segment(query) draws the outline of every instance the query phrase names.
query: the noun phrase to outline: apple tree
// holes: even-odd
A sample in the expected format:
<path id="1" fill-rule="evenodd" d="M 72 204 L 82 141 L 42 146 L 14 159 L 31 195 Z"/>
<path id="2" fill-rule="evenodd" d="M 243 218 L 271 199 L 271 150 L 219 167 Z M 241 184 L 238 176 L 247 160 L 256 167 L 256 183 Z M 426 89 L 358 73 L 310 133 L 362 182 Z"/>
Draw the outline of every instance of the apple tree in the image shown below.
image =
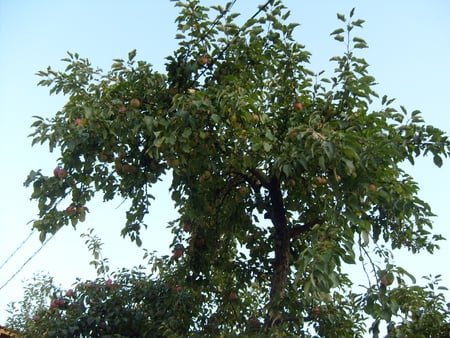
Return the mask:
<path id="1" fill-rule="evenodd" d="M 336 69 L 329 77 L 308 69 L 310 53 L 293 37 L 296 24 L 288 22 L 289 13 L 280 0 L 267 1 L 248 21 L 238 24 L 230 4 L 208 8 L 195 0 L 178 3 L 180 13 L 177 19 L 179 47 L 167 59 L 166 72 L 157 72 L 148 62 L 136 60 L 136 51 L 131 51 L 126 60 L 116 59 L 107 73 L 96 68 L 76 53 L 68 53 L 65 71 L 40 70 L 40 84 L 67 96 L 67 102 L 51 119 L 36 117 L 33 127 L 33 143 L 47 143 L 52 151 L 61 152 L 54 174 L 32 171 L 25 182 L 33 188 L 32 198 L 38 202 L 39 214 L 33 224 L 43 239 L 66 225 L 75 226 L 86 218 L 92 196 L 101 195 L 106 202 L 119 197 L 130 201 L 122 233 L 141 246 L 140 234 L 151 216 L 148 212 L 153 196 L 147 191 L 162 179 L 171 181 L 171 195 L 179 217 L 171 222 L 173 256 L 164 262 L 173 277 L 192 295 L 189 324 L 183 333 L 215 336 L 235 334 L 304 335 L 314 331 L 321 336 L 351 337 L 363 335 L 367 317 L 374 318 L 370 330 L 376 335 L 381 322 L 386 322 L 392 335 L 405 329 L 398 321 L 415 323 L 424 329 L 432 324 L 437 333 L 448 324 L 449 318 L 444 306 L 431 307 L 429 294 L 407 285 L 415 277 L 392 263 L 391 249 L 433 252 L 443 238 L 431 232 L 433 214 L 429 205 L 418 197 L 418 184 L 401 166 L 406 161 L 413 163 L 418 156 L 430 155 L 439 168 L 449 154 L 450 142 L 443 131 L 425 123 L 420 112 L 394 106 L 394 99 L 374 92 L 375 78 L 368 73 L 368 62 L 356 53 L 368 44 L 354 33 L 365 21 L 354 18 L 354 9 L 347 15 L 337 14 L 343 26 L 330 34 L 344 45 L 344 54 L 330 58 Z M 363 291 L 356 291 L 344 267 L 358 262 L 367 268 L 367 285 Z M 430 322 L 422 321 L 410 310 L 414 307 L 430 316 Z"/>

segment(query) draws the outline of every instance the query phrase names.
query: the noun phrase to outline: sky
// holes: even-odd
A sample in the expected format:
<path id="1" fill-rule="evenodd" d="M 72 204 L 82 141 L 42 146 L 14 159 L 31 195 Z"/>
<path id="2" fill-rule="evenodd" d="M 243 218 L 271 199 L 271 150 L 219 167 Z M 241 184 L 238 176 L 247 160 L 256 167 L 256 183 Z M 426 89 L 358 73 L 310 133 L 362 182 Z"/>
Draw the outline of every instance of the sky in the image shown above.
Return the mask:
<path id="1" fill-rule="evenodd" d="M 137 48 L 137 58 L 150 62 L 156 70 L 163 71 L 165 59 L 176 47 L 176 26 L 174 22 L 178 11 L 170 0 L 145 1 L 90 0 L 64 1 L 0 0 L 0 147 L 2 159 L 0 166 L 0 184 L 2 195 L 0 206 L 0 326 L 7 320 L 6 303 L 21 300 L 23 281 L 40 271 L 47 272 L 64 288 L 69 288 L 76 278 L 95 279 L 95 269 L 89 265 L 91 257 L 80 235 L 90 228 L 104 241 L 103 255 L 108 258 L 111 268 L 132 267 L 144 263 L 142 249 L 119 235 L 125 220 L 126 207 L 118 200 L 106 204 L 97 199 L 87 207 L 91 210 L 85 223 L 79 224 L 76 230 L 68 227 L 61 230 L 35 255 L 41 244 L 36 233 L 11 257 L 13 253 L 27 237 L 31 229 L 29 221 L 36 217 L 37 205 L 29 199 L 32 190 L 22 185 L 31 169 L 41 169 L 50 176 L 57 162 L 58 154 L 48 152 L 48 146 L 31 146 L 30 133 L 34 115 L 51 117 L 65 104 L 65 97 L 48 95 L 48 88 L 38 87 L 36 72 L 50 65 L 55 69 L 62 70 L 63 65 L 60 61 L 69 50 L 88 58 L 94 66 L 107 70 L 115 58 L 126 58 L 129 51 Z M 336 12 L 347 14 L 355 6 L 355 17 L 366 20 L 363 30 L 356 33 L 368 42 L 369 48 L 360 54 L 371 64 L 369 71 L 377 80 L 376 92 L 396 98 L 396 102 L 411 110 L 420 109 L 426 121 L 450 133 L 449 85 L 450 71 L 450 2 L 446 0 L 416 1 L 396 0 L 361 1 L 353 0 L 342 1 L 328 0 L 313 1 L 286 0 L 285 4 L 291 11 L 291 21 L 300 23 L 295 36 L 312 54 L 310 70 L 333 70 L 328 58 L 343 53 L 343 45 L 333 40 L 328 34 L 341 25 L 336 18 Z M 434 166 L 431 158 L 424 158 L 413 167 L 405 166 L 421 187 L 420 196 L 429 203 L 437 216 L 434 220 L 434 231 L 450 239 L 450 213 L 448 193 L 450 189 L 450 161 L 439 169 Z M 168 222 L 177 217 L 168 193 L 169 181 L 165 180 L 152 191 L 156 198 L 147 220 L 150 227 L 143 234 L 143 247 L 161 254 L 170 254 L 171 235 L 166 228 Z M 417 276 L 443 274 L 444 285 L 450 287 L 449 244 L 444 242 L 441 250 L 433 255 L 423 254 L 416 256 L 400 251 L 394 261 Z M 237 0 L 233 10 L 242 13 L 242 20 L 254 14 L 262 0 Z M 1 288 L 24 264 L 32 255 L 33 257 L 11 281 Z M 224 4 L 225 0 L 207 0 L 204 4 Z"/>

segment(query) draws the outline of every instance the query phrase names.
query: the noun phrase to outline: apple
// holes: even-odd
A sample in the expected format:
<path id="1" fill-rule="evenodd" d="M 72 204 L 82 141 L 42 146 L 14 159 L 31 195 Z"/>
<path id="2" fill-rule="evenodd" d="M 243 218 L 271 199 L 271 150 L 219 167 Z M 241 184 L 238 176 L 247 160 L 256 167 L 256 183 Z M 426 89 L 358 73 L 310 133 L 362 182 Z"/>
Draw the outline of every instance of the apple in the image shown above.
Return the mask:
<path id="1" fill-rule="evenodd" d="M 299 135 L 298 131 L 291 131 L 288 135 L 289 138 L 293 140 L 297 139 L 298 135 Z"/>
<path id="2" fill-rule="evenodd" d="M 261 121 L 260 120 L 260 116 L 258 114 L 254 113 L 252 115 L 252 119 L 257 122 Z"/>
<path id="3" fill-rule="evenodd" d="M 74 124 L 78 126 L 84 126 L 84 122 L 81 118 L 77 118 L 74 120 Z"/>
<path id="4" fill-rule="evenodd" d="M 62 178 L 66 177 L 67 173 L 67 170 L 59 167 L 58 167 L 54 169 L 53 173 L 55 177 Z"/>
<path id="5" fill-rule="evenodd" d="M 209 58 L 207 56 L 203 56 L 199 58 L 198 57 L 197 61 L 199 64 L 203 66 L 204 65 L 208 64 L 209 62 Z"/>
<path id="6" fill-rule="evenodd" d="M 260 326 L 261 324 L 258 318 L 254 317 L 252 317 L 247 321 L 249 325 L 250 326 L 255 328 Z"/>
<path id="7" fill-rule="evenodd" d="M 65 211 L 68 213 L 73 214 L 75 214 L 77 210 L 75 206 L 73 205 L 69 205 L 71 206 L 67 207 Z"/>
<path id="8" fill-rule="evenodd" d="M 313 308 L 311 312 L 311 316 L 314 318 L 317 318 L 321 313 L 321 308 L 317 306 Z"/>
<path id="9" fill-rule="evenodd" d="M 295 104 L 293 105 L 295 109 L 300 110 L 300 111 L 303 110 L 303 104 L 299 102 L 295 102 L 297 103 L 293 103 Z"/>
<path id="10" fill-rule="evenodd" d="M 131 107 L 135 108 L 139 108 L 141 105 L 141 101 L 139 99 L 135 98 L 133 98 L 132 100 L 131 98 L 130 105 Z"/>
<path id="11" fill-rule="evenodd" d="M 327 182 L 327 178 L 318 176 L 319 177 L 316 177 L 317 182 L 322 185 L 325 185 Z"/>
<path id="12" fill-rule="evenodd" d="M 233 301 L 238 299 L 238 295 L 234 292 L 230 292 L 229 296 L 228 294 L 228 299 L 230 300 L 234 300 Z"/>
<path id="13" fill-rule="evenodd" d="M 211 177 L 211 172 L 209 171 L 205 171 L 204 173 L 199 176 L 199 182 L 202 183 L 208 181 Z"/>
<path id="14" fill-rule="evenodd" d="M 392 272 L 387 272 L 387 273 L 383 275 L 380 279 L 380 281 L 383 286 L 387 286 L 391 285 L 394 281 L 395 278 Z"/>
<path id="15" fill-rule="evenodd" d="M 70 290 L 67 290 L 65 296 L 68 297 L 74 297 L 76 296 L 76 292 L 72 289 L 68 289 Z"/>
<path id="16" fill-rule="evenodd" d="M 378 189 L 376 185 L 372 183 L 373 184 L 369 184 L 368 186 L 368 190 L 373 192 L 378 190 Z"/>
<path id="17" fill-rule="evenodd" d="M 122 165 L 121 171 L 125 173 L 132 174 L 133 174 L 137 173 L 138 169 L 136 166 L 132 165 L 131 165 L 126 164 Z"/>
<path id="18" fill-rule="evenodd" d="M 239 192 L 243 195 L 245 195 L 249 193 L 249 188 L 247 186 L 243 185 L 239 187 Z"/>
<path id="19" fill-rule="evenodd" d="M 180 258 L 183 254 L 183 249 L 179 248 L 175 249 L 173 251 L 173 257 L 176 259 Z"/>

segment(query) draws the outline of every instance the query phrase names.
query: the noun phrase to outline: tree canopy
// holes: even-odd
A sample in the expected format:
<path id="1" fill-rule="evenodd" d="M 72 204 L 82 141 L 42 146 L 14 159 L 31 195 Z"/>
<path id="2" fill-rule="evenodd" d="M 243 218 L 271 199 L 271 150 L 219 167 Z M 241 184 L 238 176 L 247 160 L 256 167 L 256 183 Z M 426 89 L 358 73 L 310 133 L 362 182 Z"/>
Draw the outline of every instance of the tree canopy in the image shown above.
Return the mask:
<path id="1" fill-rule="evenodd" d="M 51 318 L 57 316 L 72 333 L 94 336 L 118 333 L 133 336 L 136 326 L 149 336 L 224 336 L 235 335 L 302 336 L 351 337 L 364 335 L 367 316 L 372 318 L 371 330 L 376 337 L 381 322 L 386 321 L 390 337 L 407 336 L 411 332 L 445 336 L 449 331 L 449 314 L 442 296 L 433 292 L 436 281 L 430 279 L 429 290 L 414 286 L 414 277 L 391 262 L 391 249 L 402 248 L 415 253 L 424 250 L 433 253 L 442 237 L 431 232 L 433 214 L 429 205 L 418 197 L 418 185 L 401 164 L 429 154 L 439 168 L 450 152 L 450 142 L 443 131 L 424 122 L 420 112 L 395 106 L 394 99 L 374 92 L 375 78 L 368 73 L 369 63 L 357 53 L 368 44 L 354 33 L 365 22 L 350 15 L 337 14 L 342 26 L 330 34 L 345 45 L 344 55 L 331 57 L 336 70 L 329 76 L 309 70 L 310 53 L 292 35 L 297 25 L 288 21 L 289 12 L 280 1 L 272 0 L 259 7 L 255 15 L 242 24 L 235 23 L 238 15 L 231 12 L 232 3 L 206 8 L 197 0 L 176 3 L 181 8 L 177 19 L 179 47 L 167 59 L 166 73 L 156 72 L 147 61 L 136 61 L 136 51 L 129 52 L 127 60 L 116 59 L 107 73 L 94 67 L 77 53 L 67 53 L 65 71 L 40 70 L 40 84 L 68 97 L 67 103 L 49 120 L 37 116 L 33 126 L 33 144 L 44 143 L 61 155 L 53 174 L 32 170 L 26 181 L 39 208 L 39 218 L 32 223 L 43 239 L 66 225 L 75 226 L 87 216 L 90 200 L 100 194 L 106 202 L 118 197 L 131 200 L 122 234 L 139 245 L 152 199 L 148 189 L 162 179 L 171 179 L 171 195 L 179 217 L 170 224 L 173 234 L 173 257 L 152 257 L 153 276 L 118 271 L 116 284 L 79 283 L 77 292 L 53 297 L 66 300 L 42 314 Z M 360 293 L 342 268 L 359 261 L 366 267 L 367 285 Z M 129 320 L 122 331 L 107 312 L 118 299 L 122 302 L 114 316 Z M 102 325 L 81 315 L 87 312 L 103 313 Z M 45 327 L 43 320 L 34 320 L 33 331 Z"/>

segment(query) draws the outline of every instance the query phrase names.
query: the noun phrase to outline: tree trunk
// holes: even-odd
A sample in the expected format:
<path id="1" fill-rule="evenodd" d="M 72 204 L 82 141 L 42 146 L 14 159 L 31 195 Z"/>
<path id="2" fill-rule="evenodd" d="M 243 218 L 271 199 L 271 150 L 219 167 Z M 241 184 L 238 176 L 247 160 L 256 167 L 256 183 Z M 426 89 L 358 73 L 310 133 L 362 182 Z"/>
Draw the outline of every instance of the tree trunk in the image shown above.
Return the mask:
<path id="1" fill-rule="evenodd" d="M 272 177 L 269 187 L 269 192 L 271 203 L 270 217 L 275 229 L 274 234 L 274 253 L 273 272 L 271 284 L 269 314 L 265 325 L 268 327 L 280 324 L 282 320 L 282 308 L 281 304 L 285 295 L 290 264 L 290 231 L 288 227 L 281 189 L 278 179 Z"/>

